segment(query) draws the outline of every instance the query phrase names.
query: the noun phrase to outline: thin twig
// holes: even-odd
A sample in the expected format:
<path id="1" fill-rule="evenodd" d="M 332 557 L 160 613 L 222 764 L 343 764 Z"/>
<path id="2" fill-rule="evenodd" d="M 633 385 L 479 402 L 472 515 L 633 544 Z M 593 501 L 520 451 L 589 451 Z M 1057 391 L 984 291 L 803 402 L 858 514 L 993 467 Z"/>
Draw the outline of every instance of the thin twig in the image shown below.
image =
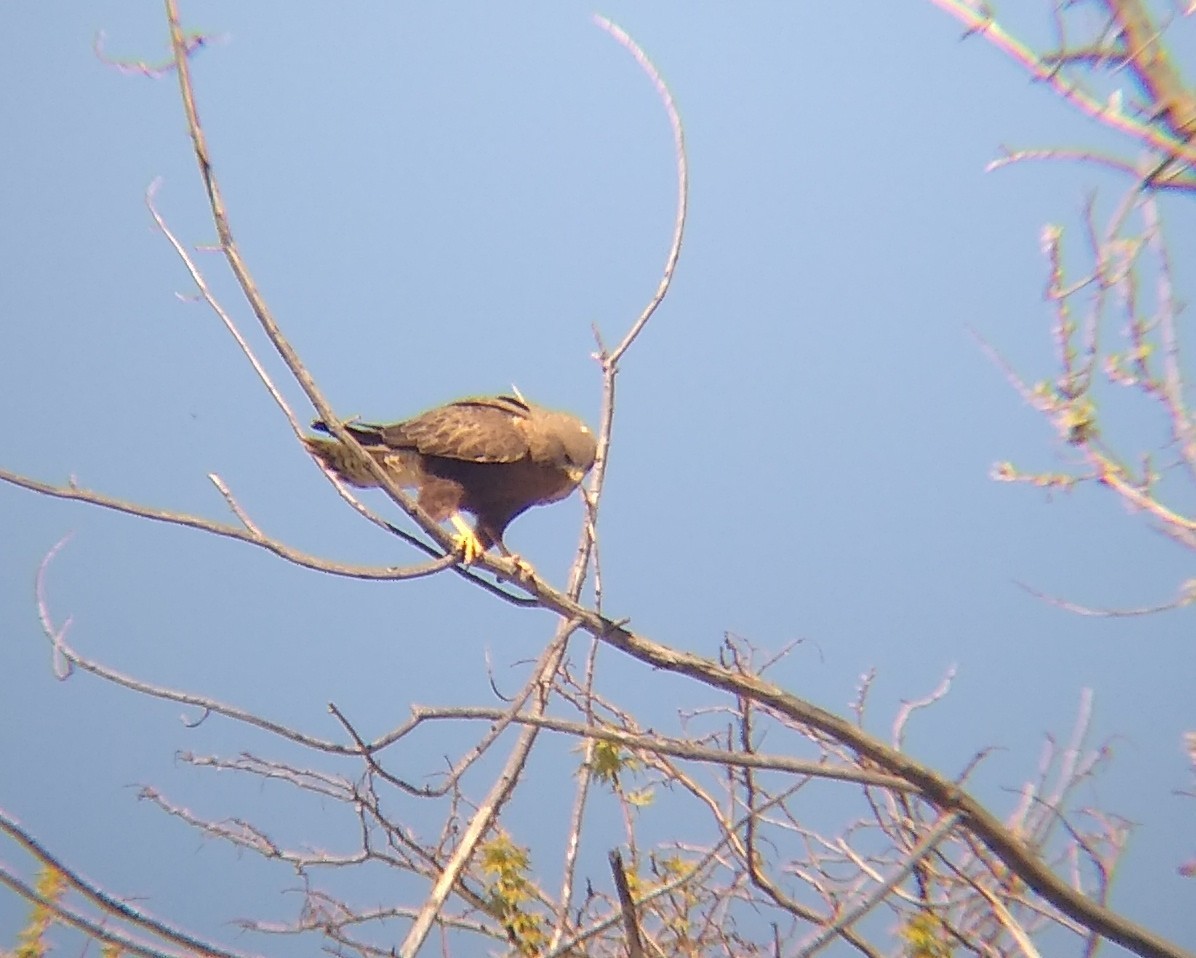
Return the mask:
<path id="1" fill-rule="evenodd" d="M 295 549 L 272 537 L 258 535 L 244 528 L 214 521 L 191 514 L 153 508 L 83 488 L 75 484 L 60 486 L 47 483 L 0 468 L 0 481 L 54 498 L 86 502 L 102 508 L 159 522 L 191 528 L 259 547 L 299 566 L 343 577 L 378 580 L 397 580 L 423 577 L 440 571 L 456 561 L 455 556 L 441 556 L 429 563 L 407 566 L 367 566 L 335 562 Z"/>
<path id="2" fill-rule="evenodd" d="M 908 876 L 915 866 L 941 842 L 960 821 L 962 816 L 956 812 L 944 814 L 939 821 L 908 854 L 902 864 L 891 874 L 867 897 L 852 908 L 844 912 L 819 933 L 816 937 L 797 952 L 797 958 L 809 958 L 830 943 L 841 930 L 848 928 L 884 900 L 893 889 Z"/>

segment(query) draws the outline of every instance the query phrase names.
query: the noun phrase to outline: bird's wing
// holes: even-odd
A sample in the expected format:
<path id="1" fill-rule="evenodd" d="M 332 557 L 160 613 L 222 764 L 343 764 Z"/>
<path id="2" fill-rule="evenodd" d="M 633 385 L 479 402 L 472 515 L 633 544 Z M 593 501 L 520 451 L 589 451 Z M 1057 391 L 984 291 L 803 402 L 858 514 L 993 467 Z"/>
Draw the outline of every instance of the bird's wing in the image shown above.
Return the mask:
<path id="1" fill-rule="evenodd" d="M 368 448 L 386 445 L 384 433 L 388 427 L 383 425 L 353 421 L 343 423 L 344 428 L 362 445 Z M 331 436 L 331 431 L 327 424 L 321 420 L 317 420 L 311 423 L 311 429 Z"/>
<path id="2" fill-rule="evenodd" d="M 397 448 L 415 448 L 420 454 L 482 463 L 507 463 L 517 461 L 527 456 L 529 450 L 523 422 L 527 415 L 527 408 L 522 402 L 504 397 L 461 400 L 426 412 L 410 420 L 383 428 L 380 433 L 385 443 Z"/>
<path id="3" fill-rule="evenodd" d="M 343 444 L 339 440 L 305 436 L 303 440 L 308 449 L 341 479 L 351 485 L 364 488 L 377 486 L 378 482 L 366 465 Z M 358 437 L 368 453 L 383 466 L 393 480 L 402 486 L 414 486 L 420 483 L 423 475 L 419 455 L 412 450 L 394 450 L 375 442 L 370 442 L 362 437 Z"/>

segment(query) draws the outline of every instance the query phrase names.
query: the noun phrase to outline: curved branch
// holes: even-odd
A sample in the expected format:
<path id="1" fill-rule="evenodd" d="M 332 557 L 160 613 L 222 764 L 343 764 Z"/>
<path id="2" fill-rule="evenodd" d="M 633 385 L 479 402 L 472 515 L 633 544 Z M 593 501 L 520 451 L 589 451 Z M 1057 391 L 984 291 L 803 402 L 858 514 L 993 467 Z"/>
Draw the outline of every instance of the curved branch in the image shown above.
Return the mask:
<path id="1" fill-rule="evenodd" d="M 270 732 L 290 741 L 327 753 L 343 755 L 358 755 L 357 748 L 313 737 L 281 724 L 211 698 L 177 690 L 139 680 L 85 657 L 65 642 L 65 628 L 54 628 L 43 595 L 42 580 L 47 570 L 44 561 L 38 576 L 39 610 L 44 630 L 51 642 L 55 654 L 68 664 L 61 678 L 70 674 L 70 670 L 77 667 L 106 681 L 153 698 L 174 702 L 203 710 L 203 718 L 212 713 Z"/>
<path id="2" fill-rule="evenodd" d="M 605 17 L 596 14 L 592 20 L 630 52 L 654 86 L 668 117 L 673 135 L 678 178 L 677 210 L 671 244 L 659 285 L 652 298 L 619 344 L 606 358 L 606 364 L 615 368 L 625 352 L 629 349 L 667 294 L 680 255 L 686 219 L 688 190 L 688 172 L 683 127 L 671 93 L 659 72 L 640 46 L 620 27 Z"/>
<path id="3" fill-rule="evenodd" d="M 671 93 L 660 74 L 644 52 L 627 33 L 611 21 L 596 15 L 593 21 L 630 52 L 653 85 L 666 112 L 673 134 L 678 187 L 677 206 L 671 243 L 660 282 L 650 301 L 613 352 L 608 352 L 595 328 L 599 351 L 596 357 L 601 362 L 603 377 L 603 394 L 597 454 L 588 489 L 586 500 L 591 517 L 595 515 L 603 486 L 612 436 L 615 405 L 615 382 L 621 359 L 642 331 L 669 291 L 681 250 L 687 216 L 688 190 L 688 167 L 683 127 Z M 595 570 L 595 602 L 600 609 L 602 596 L 600 570 Z M 584 552 L 593 537 L 587 536 L 578 552 Z"/>

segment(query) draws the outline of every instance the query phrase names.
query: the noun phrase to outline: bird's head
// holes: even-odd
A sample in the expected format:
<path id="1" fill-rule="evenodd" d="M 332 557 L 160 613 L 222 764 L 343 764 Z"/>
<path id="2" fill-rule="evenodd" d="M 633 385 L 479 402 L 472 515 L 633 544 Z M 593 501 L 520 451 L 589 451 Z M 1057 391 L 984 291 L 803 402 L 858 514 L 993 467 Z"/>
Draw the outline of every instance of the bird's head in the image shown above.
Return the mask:
<path id="1" fill-rule="evenodd" d="M 597 452 L 597 438 L 585 423 L 573 416 L 566 414 L 558 414 L 557 432 L 561 443 L 561 450 L 571 479 L 579 483 L 594 465 Z"/>

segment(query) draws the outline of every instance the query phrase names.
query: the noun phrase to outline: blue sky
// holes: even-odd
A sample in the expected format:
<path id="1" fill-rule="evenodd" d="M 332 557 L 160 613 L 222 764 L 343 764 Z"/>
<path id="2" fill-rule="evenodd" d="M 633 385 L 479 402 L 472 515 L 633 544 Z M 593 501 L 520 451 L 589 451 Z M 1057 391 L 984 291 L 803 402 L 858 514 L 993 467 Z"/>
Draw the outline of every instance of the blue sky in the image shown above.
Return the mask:
<path id="1" fill-rule="evenodd" d="M 1111 741 L 1114 761 L 1085 800 L 1138 823 L 1114 899 L 1130 915 L 1192 946 L 1179 863 L 1196 852 L 1180 733 L 1194 727 L 1191 612 L 1110 621 L 1081 618 L 1029 597 L 1014 581 L 1093 606 L 1165 602 L 1189 573 L 1186 554 L 1097 487 L 1053 497 L 989 480 L 993 461 L 1059 469 L 1072 456 L 980 351 L 968 328 L 981 332 L 1032 382 L 1052 373 L 1040 231 L 1050 221 L 1072 228 L 1090 191 L 1107 211 L 1125 185 L 1110 174 L 1056 164 L 983 172 L 1002 145 L 1110 148 L 1118 144 L 929 4 L 620 4 L 597 9 L 630 31 L 668 79 L 687 129 L 691 217 L 673 292 L 623 364 L 612 466 L 599 522 L 607 609 L 657 640 L 710 655 L 728 630 L 768 649 L 803 640 L 773 677 L 827 708 L 845 709 L 863 672 L 877 669 L 871 723 L 884 733 L 900 700 L 925 695 L 953 665 L 959 671 L 951 696 L 913 725 L 910 751 L 950 772 L 992 746 L 977 787 L 999 814 L 1035 767 L 1044 735 L 1067 733 L 1084 689 L 1094 690 L 1096 738 Z M 190 4 L 186 24 L 220 38 L 193 61 L 199 104 L 239 242 L 274 313 L 339 412 L 395 419 L 458 396 L 508 389 L 596 420 L 601 386 L 590 327 L 615 341 L 654 291 L 672 227 L 675 176 L 669 131 L 656 97 L 628 55 L 589 22 L 593 7 L 563 3 L 459 5 Z M 143 782 L 208 815 L 238 815 L 262 793 L 176 764 L 175 750 L 234 753 L 271 744 L 227 722 L 184 728 L 178 711 L 84 677 L 55 682 L 33 604 L 33 575 L 49 547 L 74 533 L 50 574 L 50 602 L 84 652 L 144 679 L 202 692 L 333 737 L 326 702 L 349 706 L 372 734 L 403 721 L 410 703 L 489 703 L 487 655 L 500 674 L 537 653 L 552 632 L 549 617 L 502 606 L 452 576 L 399 585 L 330 580 L 238 545 L 0 486 L 0 802 L 87 873 L 215 935 L 246 912 L 287 916 L 286 872 L 206 841 L 135 798 Z M 349 562 L 405 563 L 415 556 L 347 511 L 303 454 L 228 335 L 190 293 L 188 278 L 144 209 L 144 189 L 160 176 L 159 209 L 188 244 L 213 241 L 173 80 L 124 75 L 97 61 L 90 44 L 101 28 L 113 57 L 164 59 L 166 30 L 156 4 L 0 6 L 0 309 L 0 396 L 10 420 L 0 464 L 175 510 L 229 518 L 206 474 L 217 471 L 261 526 L 296 546 Z M 576 499 L 518 519 L 507 540 L 548 578 L 563 581 L 581 513 Z M 650 725 L 675 728 L 677 708 L 710 700 L 609 654 L 604 678 Z M 270 793 L 269 815 L 294 838 L 335 845 L 331 810 Z M 1191 209 L 1164 198 L 1180 297 L 1194 288 Z M 1115 416 L 1127 449 L 1161 449 L 1166 425 L 1132 398 Z M 264 354 L 266 348 L 215 255 L 206 256 L 213 282 Z M 25 909 L 0 896 L 0 942 L 11 940 Z M 1036 5 L 1019 5 L 1014 22 L 1043 37 Z M 1192 64 L 1192 25 L 1177 24 L 1177 47 Z"/>

